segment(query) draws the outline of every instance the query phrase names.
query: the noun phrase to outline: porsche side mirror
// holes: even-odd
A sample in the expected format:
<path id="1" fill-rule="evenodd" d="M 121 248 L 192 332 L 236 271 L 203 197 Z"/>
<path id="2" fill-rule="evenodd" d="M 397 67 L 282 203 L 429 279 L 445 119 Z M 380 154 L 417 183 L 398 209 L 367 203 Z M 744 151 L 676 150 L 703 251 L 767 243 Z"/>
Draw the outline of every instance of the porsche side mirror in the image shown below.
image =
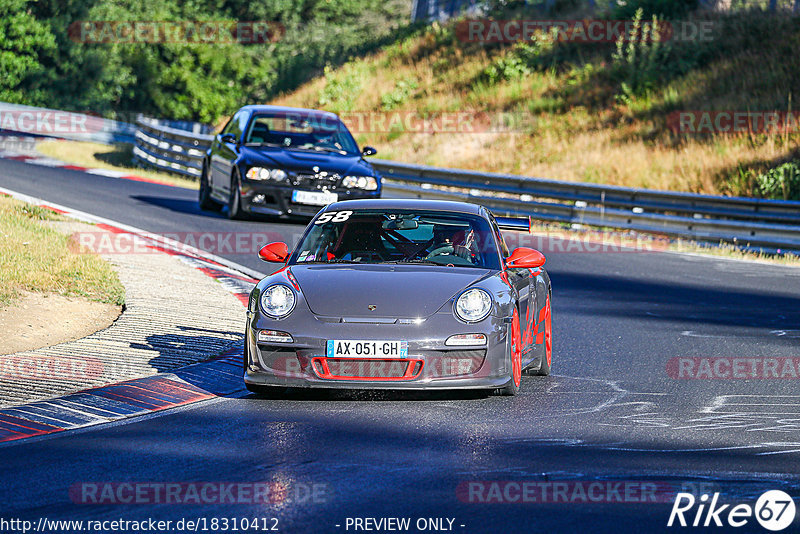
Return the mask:
<path id="1" fill-rule="evenodd" d="M 532 269 L 540 267 L 544 264 L 546 260 L 544 255 L 540 252 L 534 249 L 521 247 L 514 250 L 512 254 L 506 259 L 506 265 L 510 268 L 523 268 Z"/>
<path id="2" fill-rule="evenodd" d="M 366 156 L 364 157 L 376 155 L 378 150 L 373 147 L 369 146 L 365 146 L 362 150 L 362 156 Z"/>
<path id="3" fill-rule="evenodd" d="M 289 256 L 288 245 L 282 242 L 274 242 L 266 245 L 260 249 L 258 254 L 261 260 L 273 263 L 284 263 Z"/>
<path id="4" fill-rule="evenodd" d="M 226 134 L 221 134 L 219 137 L 220 142 L 227 143 L 236 143 L 237 141 L 236 137 L 234 134 L 230 133 L 224 133 Z"/>

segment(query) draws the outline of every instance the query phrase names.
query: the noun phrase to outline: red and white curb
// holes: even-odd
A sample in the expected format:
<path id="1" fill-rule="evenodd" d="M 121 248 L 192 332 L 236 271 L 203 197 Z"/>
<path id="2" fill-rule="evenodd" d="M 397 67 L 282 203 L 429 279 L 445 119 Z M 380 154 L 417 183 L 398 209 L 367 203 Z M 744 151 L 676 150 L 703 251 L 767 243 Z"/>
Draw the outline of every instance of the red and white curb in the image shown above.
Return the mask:
<path id="1" fill-rule="evenodd" d="M 173 372 L 91 389 L 58 398 L 0 410 L 0 443 L 18 440 L 137 416 L 212 398 L 241 389 L 241 355 L 242 347 L 237 347 L 209 363 L 195 364 Z M 152 249 L 177 257 L 182 261 L 218 281 L 247 307 L 250 289 L 266 275 L 218 256 L 144 230 L 0 187 L 0 194 L 62 214 L 80 221 L 90 223 L 110 232 L 132 234 Z"/>
<path id="2" fill-rule="evenodd" d="M 241 346 L 222 354 L 217 360 L 188 366 L 170 373 L 156 375 L 85 390 L 58 398 L 7 408 L 0 410 L 0 444 L 102 424 L 153 413 L 232 393 L 243 388 L 242 373 Z"/>

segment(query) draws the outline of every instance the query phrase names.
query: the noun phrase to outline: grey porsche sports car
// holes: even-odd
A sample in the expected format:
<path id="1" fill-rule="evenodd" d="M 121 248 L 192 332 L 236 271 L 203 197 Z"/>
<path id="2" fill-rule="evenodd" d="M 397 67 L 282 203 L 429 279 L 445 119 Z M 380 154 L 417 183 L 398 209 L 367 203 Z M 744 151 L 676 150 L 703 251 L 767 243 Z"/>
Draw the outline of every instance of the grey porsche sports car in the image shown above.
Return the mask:
<path id="1" fill-rule="evenodd" d="M 504 229 L 528 230 L 528 219 L 496 218 L 482 206 L 462 202 L 378 199 L 337 202 L 327 206 L 316 215 L 291 253 L 283 242 L 266 245 L 258 253 L 264 261 L 286 264 L 276 272 L 260 281 L 249 296 L 243 378 L 249 390 L 259 393 L 281 387 L 420 389 L 488 389 L 512 396 L 518 392 L 522 373 L 549 375 L 552 361 L 551 284 L 540 251 L 520 247 L 510 254 L 499 230 Z"/>

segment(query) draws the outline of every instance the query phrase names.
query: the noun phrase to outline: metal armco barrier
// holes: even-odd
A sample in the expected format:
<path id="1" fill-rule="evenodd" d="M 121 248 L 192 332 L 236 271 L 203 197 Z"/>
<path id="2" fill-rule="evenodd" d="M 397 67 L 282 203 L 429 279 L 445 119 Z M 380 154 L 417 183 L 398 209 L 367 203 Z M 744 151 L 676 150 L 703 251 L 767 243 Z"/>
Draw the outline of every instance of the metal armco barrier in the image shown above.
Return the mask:
<path id="1" fill-rule="evenodd" d="M 134 157 L 139 161 L 157 168 L 191 177 L 199 177 L 202 169 L 202 160 L 214 137 L 213 135 L 199 134 L 158 125 L 153 121 L 146 119 L 141 119 L 136 122 L 138 129 L 135 135 Z"/>
<path id="2" fill-rule="evenodd" d="M 409 197 L 460 200 L 484 205 L 499 215 L 529 215 L 539 220 L 649 232 L 702 241 L 734 243 L 743 246 L 777 249 L 800 250 L 800 202 L 719 196 L 629 188 L 597 184 L 557 181 L 530 177 L 415 165 L 385 160 L 372 159 L 371 163 L 383 176 L 384 193 Z M 200 176 L 203 156 L 214 137 L 158 126 L 146 120 L 139 120 L 136 136 L 135 157 L 142 162 L 160 169 L 194 177 Z"/>

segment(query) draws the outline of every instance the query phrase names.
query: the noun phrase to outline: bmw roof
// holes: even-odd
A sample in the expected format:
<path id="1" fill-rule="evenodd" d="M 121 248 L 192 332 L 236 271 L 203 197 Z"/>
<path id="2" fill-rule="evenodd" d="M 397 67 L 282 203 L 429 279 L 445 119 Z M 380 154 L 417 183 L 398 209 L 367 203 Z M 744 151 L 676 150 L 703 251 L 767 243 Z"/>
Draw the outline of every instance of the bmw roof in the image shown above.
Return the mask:
<path id="1" fill-rule="evenodd" d="M 241 107 L 239 111 L 252 111 L 256 113 L 263 112 L 278 112 L 293 113 L 315 115 L 319 115 L 339 118 L 336 114 L 331 112 L 317 109 L 297 108 L 284 106 L 266 105 L 262 105 L 253 104 Z"/>

